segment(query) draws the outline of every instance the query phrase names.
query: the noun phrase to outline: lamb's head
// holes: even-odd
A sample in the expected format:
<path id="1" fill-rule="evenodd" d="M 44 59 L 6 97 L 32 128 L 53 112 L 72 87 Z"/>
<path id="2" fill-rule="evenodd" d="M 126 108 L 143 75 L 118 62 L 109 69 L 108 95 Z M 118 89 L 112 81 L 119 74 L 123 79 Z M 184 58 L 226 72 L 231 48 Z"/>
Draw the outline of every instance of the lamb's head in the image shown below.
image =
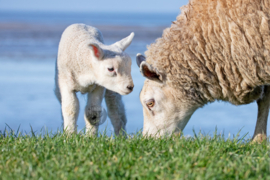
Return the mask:
<path id="1" fill-rule="evenodd" d="M 133 81 L 131 75 L 131 67 L 132 61 L 128 54 L 123 51 L 131 44 L 134 34 L 132 32 L 129 36 L 111 45 L 105 45 L 101 43 L 93 43 L 89 45 L 92 51 L 92 58 L 95 60 L 91 63 L 94 69 L 95 78 L 96 83 L 108 89 L 118 93 L 122 95 L 126 95 L 132 92 L 134 86 Z"/>
<path id="2" fill-rule="evenodd" d="M 149 64 L 145 61 L 145 57 L 138 53 L 137 58 L 137 63 L 143 76 L 147 78 L 144 83 L 143 87 L 140 94 L 140 100 L 143 106 L 144 122 L 143 133 L 144 135 L 159 136 L 168 134 L 177 133 L 181 132 L 184 128 L 189 120 L 191 116 L 198 107 L 195 103 L 191 102 L 180 92 L 178 88 L 174 88 L 166 82 L 166 75 Z"/>

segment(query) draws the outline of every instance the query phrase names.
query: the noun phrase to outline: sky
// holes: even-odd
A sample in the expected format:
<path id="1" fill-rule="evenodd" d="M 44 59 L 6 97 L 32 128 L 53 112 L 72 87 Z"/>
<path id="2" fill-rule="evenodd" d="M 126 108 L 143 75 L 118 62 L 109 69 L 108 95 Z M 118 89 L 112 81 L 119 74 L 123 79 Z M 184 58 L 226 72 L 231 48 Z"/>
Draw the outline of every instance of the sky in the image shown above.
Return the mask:
<path id="1" fill-rule="evenodd" d="M 180 12 L 179 7 L 180 7 L 188 3 L 188 0 L 128 0 L 95 0 L 97 1 L 91 0 L 0 0 L 0 11 L 44 11 L 67 12 L 117 12 L 148 13 L 146 12 L 153 13 L 176 13 Z"/>

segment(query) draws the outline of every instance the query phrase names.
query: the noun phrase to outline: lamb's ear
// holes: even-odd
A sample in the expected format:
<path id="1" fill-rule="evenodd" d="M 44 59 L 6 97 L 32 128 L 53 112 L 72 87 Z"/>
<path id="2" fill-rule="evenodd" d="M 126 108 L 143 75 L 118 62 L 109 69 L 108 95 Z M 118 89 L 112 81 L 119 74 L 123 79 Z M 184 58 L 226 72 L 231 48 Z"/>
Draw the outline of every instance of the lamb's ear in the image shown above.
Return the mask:
<path id="1" fill-rule="evenodd" d="M 144 61 L 146 61 L 146 58 L 142 55 L 139 53 L 136 55 L 136 61 L 139 68 L 140 66 L 140 64 Z"/>
<path id="2" fill-rule="evenodd" d="M 91 43 L 90 46 L 92 48 L 94 56 L 98 59 L 101 60 L 102 59 L 104 54 L 103 50 L 99 47 L 100 46 L 94 43 Z"/>
<path id="3" fill-rule="evenodd" d="M 114 45 L 121 49 L 122 51 L 126 51 L 125 50 L 131 43 L 135 34 L 134 33 L 133 31 L 129 36 L 113 44 Z"/>
<path id="4" fill-rule="evenodd" d="M 156 68 L 154 68 L 145 61 L 143 61 L 142 63 L 141 61 L 140 67 L 140 71 L 143 76 L 151 80 L 157 81 L 158 82 L 163 82 L 163 78 L 161 72 L 160 74 Z"/>

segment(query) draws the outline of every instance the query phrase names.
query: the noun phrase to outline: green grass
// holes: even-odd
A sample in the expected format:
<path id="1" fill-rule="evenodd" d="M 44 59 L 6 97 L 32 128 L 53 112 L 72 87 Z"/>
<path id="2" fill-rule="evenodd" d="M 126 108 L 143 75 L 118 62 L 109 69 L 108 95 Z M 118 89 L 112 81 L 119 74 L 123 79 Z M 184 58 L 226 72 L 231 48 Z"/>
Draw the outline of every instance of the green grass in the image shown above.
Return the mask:
<path id="1" fill-rule="evenodd" d="M 115 138 L 102 135 L 98 137 L 88 137 L 81 134 L 68 136 L 62 133 L 58 133 L 54 135 L 16 135 L 14 132 L 7 134 L 0 133 L 0 179 L 109 179 L 196 179 L 270 179 L 270 168 L 269 143 L 257 144 L 253 144 L 249 143 L 245 140 L 237 138 L 227 140 L 222 136 L 215 135 L 211 137 L 204 135 L 195 135 L 194 138 L 186 138 L 175 136 L 160 138 L 156 139 L 148 137 L 143 137 L 139 134 L 130 136 L 128 138 L 118 137 Z"/>

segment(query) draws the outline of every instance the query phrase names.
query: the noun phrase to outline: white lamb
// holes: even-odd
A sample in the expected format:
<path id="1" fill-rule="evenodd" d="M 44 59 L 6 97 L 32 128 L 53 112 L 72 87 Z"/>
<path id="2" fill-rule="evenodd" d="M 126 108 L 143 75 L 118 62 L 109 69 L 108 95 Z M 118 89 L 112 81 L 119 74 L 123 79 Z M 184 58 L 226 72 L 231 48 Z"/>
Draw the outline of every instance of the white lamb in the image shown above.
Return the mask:
<path id="1" fill-rule="evenodd" d="M 126 123 L 127 122 L 125 112 L 124 105 L 121 99 L 121 95 L 126 95 L 132 92 L 134 86 L 131 75 L 131 59 L 124 51 L 131 43 L 135 33 L 132 33 L 127 37 L 111 45 L 105 45 L 103 39 L 101 32 L 96 28 L 82 24 L 73 24 L 66 28 L 62 35 L 61 40 L 59 45 L 58 56 L 56 64 L 55 83 L 56 86 L 55 91 L 56 96 L 61 104 L 64 130 L 65 130 L 69 133 L 76 133 L 77 129 L 76 121 L 77 121 L 79 110 L 79 103 L 76 94 L 79 90 L 82 93 L 88 93 L 88 97 L 84 115 L 86 126 L 86 131 L 92 135 L 97 133 L 99 124 L 105 121 L 107 116 L 105 109 L 101 107 L 101 103 L 104 97 L 106 102 L 109 117 L 110 117 L 116 135 L 120 134 L 120 131 L 124 132 Z"/>

